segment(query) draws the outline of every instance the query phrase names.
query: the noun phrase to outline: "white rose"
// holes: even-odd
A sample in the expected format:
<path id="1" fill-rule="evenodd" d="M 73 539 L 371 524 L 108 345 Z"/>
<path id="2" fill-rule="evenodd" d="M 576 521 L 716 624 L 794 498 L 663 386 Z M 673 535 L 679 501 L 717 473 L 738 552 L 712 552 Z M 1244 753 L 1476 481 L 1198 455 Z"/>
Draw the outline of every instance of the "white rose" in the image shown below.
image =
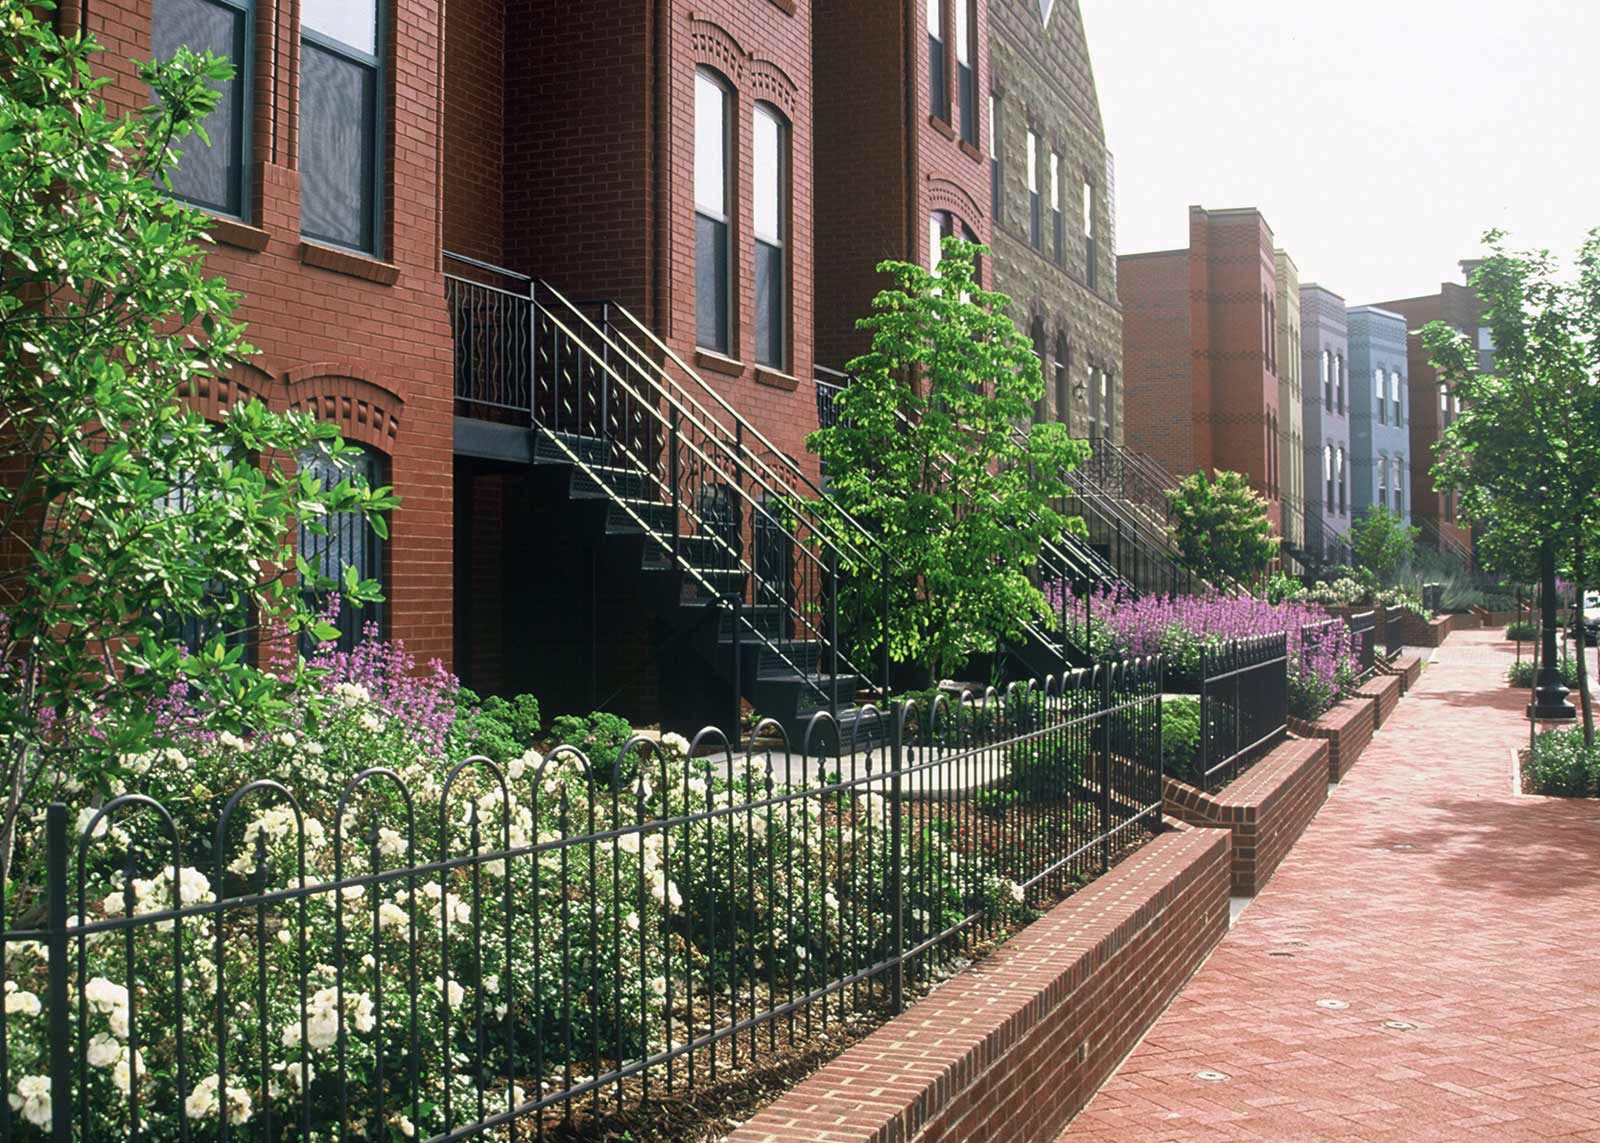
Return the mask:
<path id="1" fill-rule="evenodd" d="M 19 1014 L 33 1016 L 40 1014 L 42 1007 L 40 1000 L 34 993 L 24 990 L 11 991 L 15 987 L 13 982 L 7 981 L 7 993 L 4 1003 L 4 1011 L 8 1014 Z"/>
<path id="2" fill-rule="evenodd" d="M 190 1093 L 184 1103 L 186 1117 L 193 1119 L 208 1119 L 217 1109 L 216 1090 L 220 1081 L 215 1074 L 203 1079 Z"/>
<path id="3" fill-rule="evenodd" d="M 23 1076 L 18 1080 L 14 1094 L 7 1098 L 12 1109 L 20 1113 L 26 1121 L 37 1127 L 46 1128 L 52 1124 L 52 1105 L 50 1079 L 41 1075 Z"/>

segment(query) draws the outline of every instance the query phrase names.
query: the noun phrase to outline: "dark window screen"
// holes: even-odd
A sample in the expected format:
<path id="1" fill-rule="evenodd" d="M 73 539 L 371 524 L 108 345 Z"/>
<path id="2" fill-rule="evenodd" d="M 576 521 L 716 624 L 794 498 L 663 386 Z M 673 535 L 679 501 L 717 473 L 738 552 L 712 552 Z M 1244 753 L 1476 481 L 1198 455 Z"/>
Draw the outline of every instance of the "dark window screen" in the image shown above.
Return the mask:
<path id="1" fill-rule="evenodd" d="M 756 350 L 758 363 L 782 369 L 785 361 L 784 299 L 785 291 L 783 250 L 758 240 L 756 244 Z"/>
<path id="2" fill-rule="evenodd" d="M 703 347 L 724 353 L 730 349 L 729 313 L 728 224 L 697 213 L 696 218 L 696 263 L 697 343 Z"/>
<path id="3" fill-rule="evenodd" d="M 158 60 L 169 59 L 183 45 L 198 53 L 209 51 L 233 60 L 236 71 L 234 79 L 214 86 L 221 93 L 218 103 L 201 123 L 210 141 L 209 146 L 196 132 L 177 144 L 183 156 L 169 174 L 175 196 L 216 211 L 243 216 L 243 118 L 245 103 L 243 70 L 246 51 L 247 12 L 242 8 L 207 0 L 155 0 L 152 16 L 152 57 Z"/>
<path id="4" fill-rule="evenodd" d="M 301 556 L 318 574 L 340 582 L 346 566 L 354 567 L 359 578 L 383 581 L 383 542 L 359 513 L 337 513 L 325 517 L 327 535 L 318 535 L 303 526 L 298 532 L 298 549 Z M 349 651 L 355 647 L 366 624 L 376 623 L 381 633 L 384 621 L 383 604 L 375 603 L 360 608 L 342 603 L 336 622 L 340 632 L 336 645 L 338 650 Z M 301 454 L 300 465 L 314 473 L 324 489 L 334 488 L 346 474 L 323 453 L 318 451 Z M 368 451 L 356 462 L 356 470 L 372 487 L 386 483 L 384 458 Z M 318 610 L 325 602 L 316 591 L 307 589 L 307 603 Z"/>
<path id="5" fill-rule="evenodd" d="M 302 231 L 308 236 L 363 250 L 374 250 L 374 193 L 376 69 L 307 40 L 303 41 L 300 110 L 300 152 L 302 199 Z"/>

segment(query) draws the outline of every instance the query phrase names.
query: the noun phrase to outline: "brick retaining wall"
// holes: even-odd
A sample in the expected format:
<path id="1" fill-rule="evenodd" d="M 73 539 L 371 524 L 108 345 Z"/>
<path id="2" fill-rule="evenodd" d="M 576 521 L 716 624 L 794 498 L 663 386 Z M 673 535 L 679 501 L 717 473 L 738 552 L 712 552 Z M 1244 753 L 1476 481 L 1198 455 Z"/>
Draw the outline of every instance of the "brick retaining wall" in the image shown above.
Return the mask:
<path id="1" fill-rule="evenodd" d="M 1219 793 L 1211 794 L 1167 777 L 1164 781 L 1164 806 L 1169 815 L 1198 826 L 1230 829 L 1232 836 L 1232 893 L 1253 897 L 1266 883 L 1326 799 L 1329 745 L 1325 740 L 1291 738 Z"/>
<path id="2" fill-rule="evenodd" d="M 1305 722 L 1291 716 L 1288 721 L 1290 731 L 1298 737 L 1325 739 L 1329 742 L 1328 779 L 1334 782 L 1340 781 L 1358 759 L 1361 752 L 1370 741 L 1376 728 L 1376 704 L 1373 698 L 1356 696 L 1345 700 L 1313 722 Z"/>
<path id="3" fill-rule="evenodd" d="M 1392 675 L 1376 675 L 1356 691 L 1357 695 L 1372 699 L 1375 705 L 1375 727 L 1380 728 L 1384 725 L 1397 706 L 1402 693 L 1402 685 L 1399 677 Z"/>
<path id="4" fill-rule="evenodd" d="M 1452 631 L 1478 626 L 1477 618 L 1469 613 L 1451 613 L 1440 615 L 1432 620 L 1426 620 L 1408 611 L 1403 622 L 1403 640 L 1408 646 L 1441 647 Z"/>
<path id="5" fill-rule="evenodd" d="M 1399 679 L 1401 696 L 1409 692 L 1420 678 L 1422 667 L 1421 657 L 1416 655 L 1407 655 L 1396 658 L 1392 663 L 1379 663 L 1380 670 Z"/>
<path id="6" fill-rule="evenodd" d="M 1150 842 L 1107 874 L 1065 901 L 971 969 L 950 981 L 760 1112 L 728 1137 L 730 1143 L 937 1143 L 994 1138 L 1052 1140 L 1103 1083 L 1227 931 L 1230 835 L 1220 830 L 1193 830 L 1180 825 Z"/>

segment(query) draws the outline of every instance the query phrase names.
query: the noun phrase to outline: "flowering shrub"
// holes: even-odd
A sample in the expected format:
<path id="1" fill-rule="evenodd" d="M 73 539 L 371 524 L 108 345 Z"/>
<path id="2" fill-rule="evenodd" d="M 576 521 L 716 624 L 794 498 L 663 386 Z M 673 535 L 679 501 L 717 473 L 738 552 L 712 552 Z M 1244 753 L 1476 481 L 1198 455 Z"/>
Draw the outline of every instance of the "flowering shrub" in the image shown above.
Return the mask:
<path id="1" fill-rule="evenodd" d="M 1354 646 L 1344 623 L 1328 623 L 1328 614 L 1312 603 L 1287 601 L 1276 603 L 1257 597 L 1131 595 L 1115 589 L 1089 598 L 1069 597 L 1065 608 L 1069 626 L 1081 634 L 1087 623 L 1090 645 L 1117 656 L 1166 655 L 1169 686 L 1197 686 L 1201 650 L 1233 640 L 1285 632 L 1288 637 L 1290 713 L 1310 720 L 1324 711 L 1348 689 L 1355 679 Z M 1053 584 L 1046 590 L 1054 612 L 1061 613 L 1061 588 Z"/>
<path id="2" fill-rule="evenodd" d="M 86 861 L 69 988 L 86 999 L 77 1035 L 87 1064 L 86 1137 L 126 1131 L 135 1099 L 145 1133 L 211 1139 L 223 1125 L 294 1125 L 297 1138 L 411 1139 L 538 1098 L 620 1065 L 657 1055 L 889 957 L 895 907 L 902 907 L 907 947 L 962 925 L 978 907 L 1004 923 L 1024 917 L 1027 897 L 1002 861 L 969 847 L 961 829 L 908 814 L 896 840 L 880 777 L 825 786 L 757 758 L 694 757 L 682 736 L 631 740 L 610 760 L 565 747 L 489 761 L 451 758 L 456 680 L 436 665 L 420 671 L 401 646 L 369 642 L 347 655 L 320 654 L 278 733 L 248 737 L 185 720 L 190 698 L 177 687 L 164 741 L 114 762 L 127 787 L 156 798 L 173 816 L 173 832 L 145 801 L 122 801 L 103 814 L 81 796 L 72 837 Z M 51 1119 L 43 946 L 18 941 L 5 947 L 8 1096 L 18 1122 L 42 1131 Z M 14 915 L 37 917 L 38 831 L 23 839 L 33 891 L 8 897 Z M 890 859 L 899 843 L 904 897 L 891 896 Z"/>

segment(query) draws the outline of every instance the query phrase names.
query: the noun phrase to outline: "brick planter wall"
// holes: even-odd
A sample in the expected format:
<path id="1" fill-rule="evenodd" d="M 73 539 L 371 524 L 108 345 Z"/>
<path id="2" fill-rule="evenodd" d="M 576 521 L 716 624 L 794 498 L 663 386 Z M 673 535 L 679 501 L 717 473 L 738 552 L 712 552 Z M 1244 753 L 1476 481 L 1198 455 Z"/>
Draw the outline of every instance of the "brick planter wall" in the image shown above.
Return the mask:
<path id="1" fill-rule="evenodd" d="M 1420 678 L 1422 667 L 1421 657 L 1416 655 L 1404 655 L 1387 664 L 1380 662 L 1379 669 L 1386 674 L 1396 677 L 1400 683 L 1400 693 L 1405 696 Z"/>
<path id="2" fill-rule="evenodd" d="M 1325 739 L 1329 742 L 1328 775 L 1329 781 L 1338 782 L 1348 772 L 1372 737 L 1376 727 L 1375 700 L 1358 696 L 1343 701 L 1312 723 L 1289 717 L 1289 730 L 1301 738 Z"/>
<path id="3" fill-rule="evenodd" d="M 1220 830 L 1191 830 L 1180 825 L 1149 843 L 1103 877 L 1065 901 L 971 969 L 950 981 L 783 1096 L 729 1136 L 730 1143 L 937 1143 L 994 1138 L 1052 1140 L 1103 1083 L 1227 931 L 1230 835 Z"/>
<path id="4" fill-rule="evenodd" d="M 1402 692 L 1400 678 L 1392 675 L 1377 675 L 1357 690 L 1356 695 L 1374 700 L 1375 716 L 1375 728 L 1381 728 L 1396 708 Z"/>
<path id="5" fill-rule="evenodd" d="M 1432 620 L 1425 620 L 1407 611 L 1403 624 L 1403 640 L 1407 645 L 1433 648 L 1442 646 L 1447 637 L 1461 622 L 1472 623 L 1472 617 L 1452 614 L 1441 615 Z"/>
<path id="6" fill-rule="evenodd" d="M 1232 893 L 1253 897 L 1266 883 L 1326 799 L 1329 743 L 1315 739 L 1290 739 L 1219 793 L 1211 794 L 1170 778 L 1163 779 L 1163 800 L 1167 814 L 1195 825 L 1230 829 L 1232 836 Z"/>

